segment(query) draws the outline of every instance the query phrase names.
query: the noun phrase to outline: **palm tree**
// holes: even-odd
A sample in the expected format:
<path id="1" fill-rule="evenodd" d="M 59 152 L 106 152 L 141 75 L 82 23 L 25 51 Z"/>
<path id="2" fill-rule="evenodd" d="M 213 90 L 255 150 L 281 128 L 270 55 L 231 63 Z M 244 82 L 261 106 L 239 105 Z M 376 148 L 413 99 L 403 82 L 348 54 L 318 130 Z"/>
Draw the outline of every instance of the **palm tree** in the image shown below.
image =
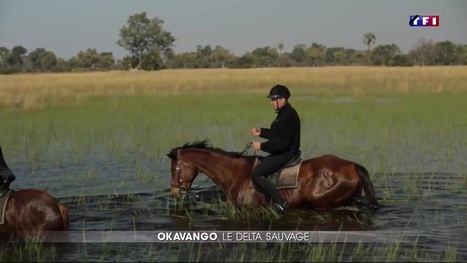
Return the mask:
<path id="1" fill-rule="evenodd" d="M 368 47 L 368 64 L 370 64 L 371 53 L 371 49 L 372 47 L 375 43 L 376 39 L 375 34 L 371 32 L 368 32 L 364 34 L 363 39 L 364 44 Z"/>
<path id="2" fill-rule="evenodd" d="M 279 51 L 277 59 L 277 66 L 280 67 L 280 57 L 282 53 L 283 48 L 284 50 L 284 45 L 283 43 L 279 43 L 278 46 L 277 45 Z"/>

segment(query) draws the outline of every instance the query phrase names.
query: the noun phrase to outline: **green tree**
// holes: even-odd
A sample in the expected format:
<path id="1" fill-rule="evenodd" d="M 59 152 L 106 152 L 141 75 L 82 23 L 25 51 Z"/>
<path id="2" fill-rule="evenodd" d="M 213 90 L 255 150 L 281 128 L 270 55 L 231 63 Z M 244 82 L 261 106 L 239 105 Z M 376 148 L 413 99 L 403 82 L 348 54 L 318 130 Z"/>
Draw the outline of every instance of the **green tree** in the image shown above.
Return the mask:
<path id="1" fill-rule="evenodd" d="M 277 49 L 269 46 L 264 46 L 266 47 L 259 47 L 252 51 L 252 55 L 256 56 L 255 57 L 256 65 L 258 67 L 266 67 L 271 66 L 275 64 L 277 65 L 277 60 L 279 56 L 278 53 Z"/>
<path id="2" fill-rule="evenodd" d="M 78 69 L 82 68 L 81 62 L 76 58 L 78 57 L 74 56 L 68 60 L 66 64 L 67 65 L 60 65 L 62 66 L 66 66 L 71 70 L 69 71 L 74 71 Z"/>
<path id="3" fill-rule="evenodd" d="M 66 60 L 62 58 L 57 58 L 56 66 L 55 67 L 55 71 L 62 72 L 72 71 L 70 65 L 67 60 Z"/>
<path id="4" fill-rule="evenodd" d="M 210 45 L 207 45 L 203 47 L 202 45 L 197 45 L 196 47 L 197 49 L 195 55 L 196 53 L 196 63 L 195 67 L 198 68 L 209 68 L 210 66 L 211 60 L 211 56 L 213 51 Z"/>
<path id="5" fill-rule="evenodd" d="M 18 67 L 18 68 L 22 66 L 25 60 L 25 54 L 27 53 L 27 49 L 22 46 L 15 46 L 11 51 L 7 61 L 10 65 L 14 67 Z"/>
<path id="6" fill-rule="evenodd" d="M 386 44 L 384 45 L 378 45 L 373 51 L 371 57 L 372 64 L 377 65 L 384 65 L 389 66 L 393 64 L 393 60 L 396 55 L 400 55 L 400 50 L 398 46 L 394 44 Z"/>
<path id="7" fill-rule="evenodd" d="M 97 67 L 101 69 L 108 69 L 108 70 L 112 69 L 115 65 L 115 60 L 112 52 L 102 52 L 98 54 L 98 57 L 99 59 L 97 63 Z"/>
<path id="8" fill-rule="evenodd" d="M 326 46 L 316 43 L 312 43 L 310 47 L 306 49 L 306 53 L 310 61 L 313 66 L 317 66 L 321 65 L 325 62 L 326 56 Z"/>
<path id="9" fill-rule="evenodd" d="M 142 64 L 140 64 L 141 69 L 148 71 L 151 71 L 160 69 L 164 68 L 164 64 L 160 55 L 158 48 L 155 48 L 147 55 Z"/>
<path id="10" fill-rule="evenodd" d="M 2 66 L 6 65 L 10 54 L 10 50 L 9 52 L 8 48 L 4 47 L 0 47 L 0 66 Z"/>
<path id="11" fill-rule="evenodd" d="M 133 56 L 125 56 L 122 61 L 122 67 L 124 70 L 128 70 L 136 68 L 138 64 L 138 60 Z"/>
<path id="12" fill-rule="evenodd" d="M 300 65 L 303 65 L 305 62 L 307 58 L 306 51 L 306 45 L 304 44 L 298 44 L 296 45 L 295 45 L 291 53 L 290 54 L 290 58 L 292 59 Z"/>
<path id="13" fill-rule="evenodd" d="M 292 66 L 293 60 L 290 56 L 290 53 L 286 52 L 283 53 L 282 52 L 278 58 L 278 66 L 281 67 L 288 67 Z"/>
<path id="14" fill-rule="evenodd" d="M 157 17 L 149 19 L 145 11 L 141 13 L 130 16 L 127 21 L 127 26 L 123 26 L 120 30 L 120 38 L 116 43 L 120 46 L 129 51 L 138 61 L 137 67 L 139 68 L 149 56 L 154 56 L 154 51 L 160 56 L 166 54 L 167 51 L 171 49 L 176 39 L 172 36 L 171 32 L 164 30 L 163 28 L 164 21 Z"/>
<path id="15" fill-rule="evenodd" d="M 242 56 L 237 58 L 234 63 L 235 65 L 235 67 L 242 68 L 256 68 L 257 66 L 257 57 L 251 52 L 247 52 Z"/>
<path id="16" fill-rule="evenodd" d="M 215 63 L 215 67 L 220 67 L 222 68 L 231 66 L 234 60 L 235 56 L 230 50 L 226 49 L 221 46 L 217 45 L 214 49 L 211 54 L 212 59 L 211 60 Z"/>
<path id="17" fill-rule="evenodd" d="M 87 48 L 86 51 L 81 51 L 77 54 L 76 58 L 78 62 L 79 67 L 87 69 L 100 70 L 107 70 L 112 69 L 115 65 L 115 61 L 112 52 L 104 52 L 98 53 L 96 49 L 92 48 Z"/>
<path id="18" fill-rule="evenodd" d="M 57 63 L 57 59 L 55 54 L 54 53 L 50 51 L 46 51 L 44 55 L 41 57 L 40 62 L 40 67 L 42 71 L 46 71 L 46 72 L 54 70 L 54 66 L 55 67 Z"/>
<path id="19" fill-rule="evenodd" d="M 43 48 L 38 48 L 28 53 L 27 58 L 30 62 L 32 66 L 31 70 L 36 71 L 41 71 L 43 72 L 50 71 L 55 67 L 57 63 L 57 59 L 55 54 L 54 53 Z"/>
<path id="20" fill-rule="evenodd" d="M 457 49 L 456 45 L 449 41 L 441 41 L 443 42 L 438 42 L 435 44 L 436 56 L 436 60 L 437 64 L 446 65 L 452 65 L 459 64 L 460 58 L 457 54 Z"/>
<path id="21" fill-rule="evenodd" d="M 347 55 L 347 54 L 344 48 L 342 46 L 341 48 L 337 48 L 333 53 L 333 58 L 334 58 L 333 62 L 334 62 L 338 65 L 344 65 L 346 63 Z"/>
<path id="22" fill-rule="evenodd" d="M 455 58 L 456 64 L 461 65 L 465 65 L 467 61 L 466 59 L 467 57 L 467 52 L 466 45 L 457 45 L 456 50 L 456 60 Z"/>
<path id="23" fill-rule="evenodd" d="M 179 53 L 174 55 L 168 62 L 170 68 L 194 68 L 196 63 L 196 53 L 192 52 L 185 52 L 183 53 Z"/>
<path id="24" fill-rule="evenodd" d="M 79 51 L 79 52 L 76 57 L 80 64 L 83 68 L 95 68 L 100 59 L 96 49 L 92 48 L 87 48 L 86 51 Z"/>
<path id="25" fill-rule="evenodd" d="M 407 55 L 403 54 L 399 54 L 395 56 L 394 57 L 391 63 L 391 66 L 413 66 L 412 62 L 411 62 L 409 57 Z"/>

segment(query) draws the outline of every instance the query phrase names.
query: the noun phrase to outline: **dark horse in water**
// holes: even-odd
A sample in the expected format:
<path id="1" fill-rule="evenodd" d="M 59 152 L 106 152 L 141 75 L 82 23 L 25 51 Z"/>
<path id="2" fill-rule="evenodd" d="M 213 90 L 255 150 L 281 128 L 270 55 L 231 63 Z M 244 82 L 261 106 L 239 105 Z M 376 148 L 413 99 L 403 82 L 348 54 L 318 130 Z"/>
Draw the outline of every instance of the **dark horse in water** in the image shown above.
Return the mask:
<path id="1" fill-rule="evenodd" d="M 340 158 L 334 155 L 325 155 L 315 158 L 303 160 L 298 156 L 269 177 L 275 183 L 280 195 L 286 200 L 291 208 L 305 208 L 309 209 L 330 208 L 336 208 L 342 206 L 350 205 L 360 197 L 363 189 L 368 200 L 370 208 L 378 208 L 379 206 L 368 172 L 363 166 L 354 162 Z M 206 140 L 173 148 L 168 155 L 172 160 L 171 165 L 172 178 L 171 182 L 172 192 L 176 195 L 187 193 L 198 173 L 204 173 L 225 192 L 227 202 L 240 206 L 261 206 L 269 204 L 263 194 L 254 188 L 251 178 L 252 170 L 262 156 L 245 156 L 237 152 L 228 152 L 218 148 L 210 147 Z"/>
<path id="2" fill-rule="evenodd" d="M 0 240 L 5 241 L 13 239 L 22 240 L 26 239 L 40 241 L 47 237 L 47 231 L 67 231 L 69 226 L 68 215 L 68 209 L 56 199 L 47 193 L 39 190 L 33 189 L 16 190 L 9 189 L 9 191 L 2 193 L 0 199 L 0 229 Z M 0 146 L 0 171 L 5 173 L 8 172 L 12 174 L 5 161 Z"/>

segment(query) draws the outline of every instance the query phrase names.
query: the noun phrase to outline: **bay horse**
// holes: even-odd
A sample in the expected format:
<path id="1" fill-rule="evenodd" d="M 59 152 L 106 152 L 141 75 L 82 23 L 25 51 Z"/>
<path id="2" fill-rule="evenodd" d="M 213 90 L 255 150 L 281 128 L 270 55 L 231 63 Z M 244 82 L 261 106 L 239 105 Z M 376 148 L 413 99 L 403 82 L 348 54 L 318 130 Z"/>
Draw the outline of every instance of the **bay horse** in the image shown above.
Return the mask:
<path id="1" fill-rule="evenodd" d="M 7 241 L 12 239 L 41 241 L 47 238 L 47 231 L 65 231 L 69 229 L 68 208 L 62 204 L 55 198 L 43 191 L 36 189 L 26 189 L 17 191 L 9 189 L 5 191 L 0 198 L 0 209 L 3 207 L 3 211 L 0 210 L 0 240 Z M 0 170 L 11 172 L 4 159 L 2 151 L 0 146 Z"/>
<path id="2" fill-rule="evenodd" d="M 376 209 L 380 207 L 375 195 L 375 191 L 366 168 L 359 164 L 333 155 L 324 155 L 319 157 L 303 160 L 299 157 L 285 165 L 274 174 L 276 179 L 285 169 L 289 169 L 289 179 L 294 177 L 290 170 L 295 168 L 295 187 L 285 187 L 280 190 L 276 181 L 276 187 L 279 193 L 288 203 L 290 208 L 303 209 L 324 209 L 341 207 L 351 204 L 360 197 L 363 189 L 368 200 L 370 209 Z M 256 163 L 261 160 L 261 156 L 246 156 L 238 152 L 229 152 L 209 146 L 208 140 L 191 143 L 186 143 L 182 146 L 172 149 L 167 155 L 171 160 L 171 190 L 174 195 L 186 194 L 190 189 L 192 184 L 198 173 L 204 173 L 216 184 L 220 187 L 226 197 L 226 201 L 237 206 L 263 206 L 269 203 L 264 197 L 264 195 L 252 186 L 251 173 Z"/>

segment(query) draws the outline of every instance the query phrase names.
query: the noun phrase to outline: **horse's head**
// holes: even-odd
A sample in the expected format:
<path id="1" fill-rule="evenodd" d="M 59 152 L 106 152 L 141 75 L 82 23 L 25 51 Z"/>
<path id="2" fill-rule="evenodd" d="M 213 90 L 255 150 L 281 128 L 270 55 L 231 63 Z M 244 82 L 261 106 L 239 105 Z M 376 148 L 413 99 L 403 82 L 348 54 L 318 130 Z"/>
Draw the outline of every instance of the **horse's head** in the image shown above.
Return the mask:
<path id="1" fill-rule="evenodd" d="M 197 168 L 192 164 L 184 160 L 182 156 L 182 150 L 179 148 L 166 155 L 172 160 L 171 165 L 171 173 L 172 177 L 171 182 L 171 189 L 172 193 L 178 196 L 180 193 L 185 194 L 190 188 L 192 184 L 199 172 Z"/>
<path id="2" fill-rule="evenodd" d="M 233 186 L 238 181 L 236 176 L 244 174 L 244 165 L 253 162 L 244 162 L 244 160 L 253 160 L 250 158 L 243 158 L 242 153 L 234 152 L 228 152 L 218 148 L 211 147 L 207 140 L 190 143 L 186 143 L 182 146 L 171 150 L 167 156 L 172 159 L 171 166 L 171 173 L 172 177 L 171 182 L 172 192 L 177 195 L 181 193 L 184 194 L 189 190 L 193 182 L 199 173 L 205 174 L 215 183 L 219 185 L 223 190 Z"/>

